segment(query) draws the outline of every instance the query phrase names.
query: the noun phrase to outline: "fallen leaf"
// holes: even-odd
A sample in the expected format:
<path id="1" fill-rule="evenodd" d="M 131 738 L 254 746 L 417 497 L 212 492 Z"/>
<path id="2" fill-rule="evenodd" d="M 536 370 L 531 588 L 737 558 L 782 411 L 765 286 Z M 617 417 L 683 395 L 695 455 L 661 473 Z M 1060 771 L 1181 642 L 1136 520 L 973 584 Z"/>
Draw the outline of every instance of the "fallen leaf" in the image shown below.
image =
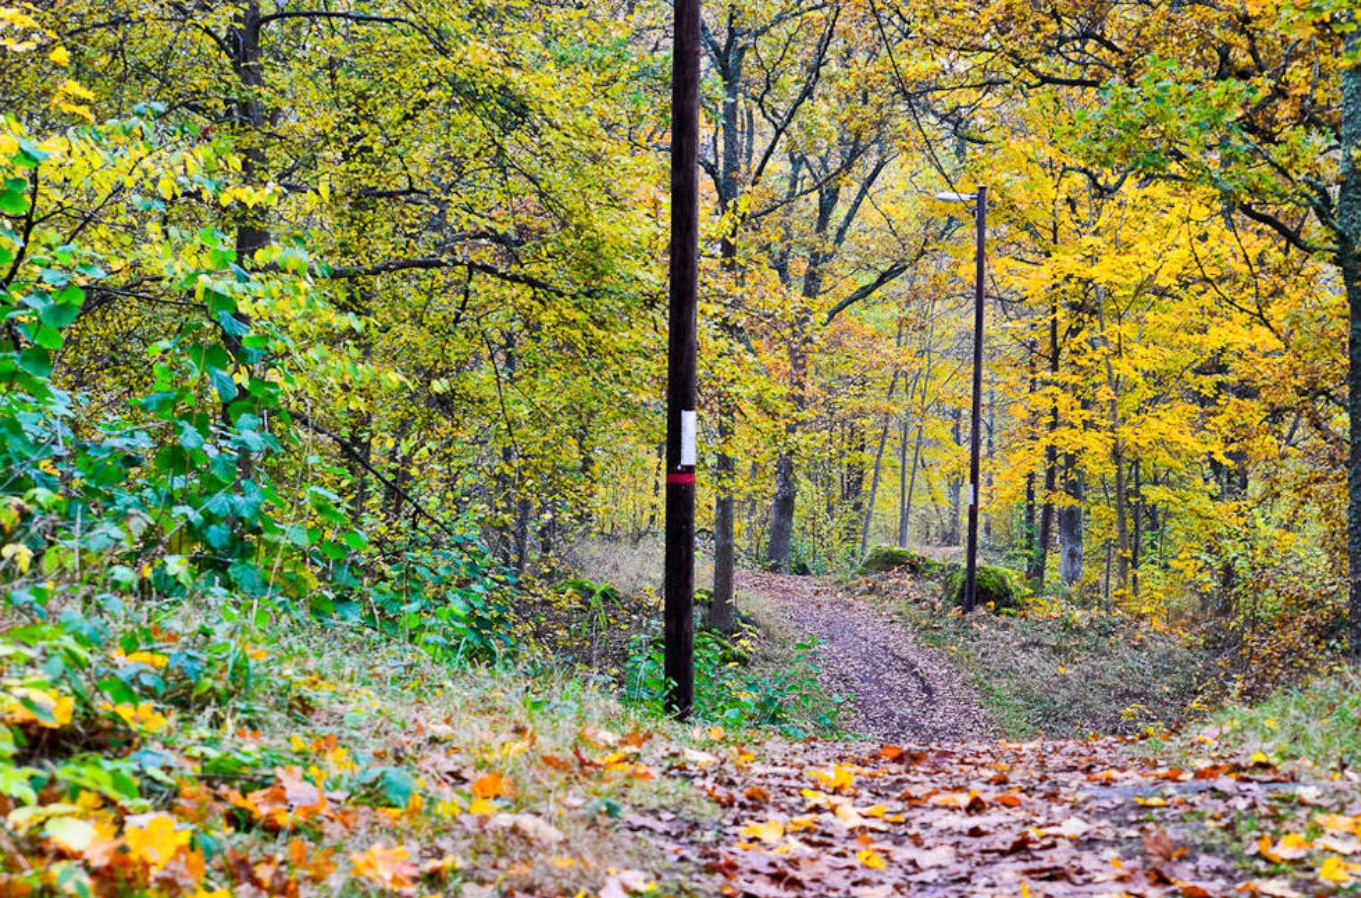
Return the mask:
<path id="1" fill-rule="evenodd" d="M 531 841 L 546 844 L 555 844 L 564 840 L 566 836 L 555 826 L 536 815 L 528 813 L 518 814 L 495 814 L 487 822 L 488 828 L 513 830 Z"/>
<path id="2" fill-rule="evenodd" d="M 856 777 L 850 769 L 836 762 L 830 771 L 816 770 L 810 770 L 808 775 L 824 784 L 830 791 L 846 791 L 852 788 Z"/>
<path id="3" fill-rule="evenodd" d="M 1284 879 L 1272 879 L 1270 880 L 1253 880 L 1242 884 L 1237 887 L 1237 891 L 1249 894 L 1264 896 L 1268 898 L 1307 898 L 1303 893 L 1293 888 L 1289 881 Z"/>
<path id="4" fill-rule="evenodd" d="M 869 868 L 879 870 L 887 868 L 887 864 L 883 856 L 872 848 L 867 848 L 857 852 L 856 856 L 860 863 Z"/>
<path id="5" fill-rule="evenodd" d="M 1332 852 L 1337 854 L 1350 855 L 1361 852 L 1361 841 L 1353 836 L 1342 837 L 1327 835 L 1315 840 L 1313 844 L 1315 849 Z"/>
<path id="6" fill-rule="evenodd" d="M 628 869 L 619 871 L 610 871 L 604 884 L 599 893 L 599 898 L 625 898 L 629 895 L 649 891 L 653 886 L 653 880 L 645 873 L 639 870 Z"/>
<path id="7" fill-rule="evenodd" d="M 1352 873 L 1357 870 L 1361 870 L 1361 865 L 1351 864 L 1334 855 L 1324 860 L 1317 873 L 1318 878 L 1324 881 L 1341 885 L 1350 883 L 1353 879 Z"/>
<path id="8" fill-rule="evenodd" d="M 97 833 L 95 825 L 87 821 L 72 817 L 56 817 L 48 820 L 44 828 L 44 835 L 70 854 L 82 855 L 93 841 Z"/>
<path id="9" fill-rule="evenodd" d="M 683 757 L 690 762 L 702 766 L 712 766 L 719 763 L 719 758 L 711 753 L 687 748 L 682 751 Z"/>
<path id="10" fill-rule="evenodd" d="M 133 859 L 145 863 L 154 871 L 164 868 L 180 849 L 187 847 L 191 840 L 192 834 L 188 827 L 181 828 L 173 817 L 164 813 L 150 813 L 127 818 L 127 828 L 123 837 Z"/>
<path id="11" fill-rule="evenodd" d="M 786 827 L 785 822 L 780 820 L 772 820 L 761 823 L 749 823 L 740 830 L 740 834 L 747 837 L 758 839 L 767 844 L 775 844 L 783 838 Z"/>
<path id="12" fill-rule="evenodd" d="M 389 889 L 406 889 L 414 886 L 413 878 L 418 872 L 417 866 L 409 860 L 411 854 L 404 846 L 386 847 L 380 842 L 361 852 L 357 852 L 350 855 L 354 875 Z"/>
<path id="13" fill-rule="evenodd" d="M 509 794 L 510 788 L 509 782 L 502 777 L 500 773 L 494 771 L 475 780 L 470 787 L 471 794 L 477 799 L 493 799 Z"/>

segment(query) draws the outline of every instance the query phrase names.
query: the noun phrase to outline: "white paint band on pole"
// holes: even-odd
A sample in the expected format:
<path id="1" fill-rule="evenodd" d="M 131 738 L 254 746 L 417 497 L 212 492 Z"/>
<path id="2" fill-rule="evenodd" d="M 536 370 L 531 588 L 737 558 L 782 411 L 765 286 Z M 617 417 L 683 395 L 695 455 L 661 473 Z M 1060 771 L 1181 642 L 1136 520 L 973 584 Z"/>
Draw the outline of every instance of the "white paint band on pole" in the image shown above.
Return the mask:
<path id="1" fill-rule="evenodd" d="M 696 465 L 697 453 L 697 414 L 695 410 L 681 410 L 680 415 L 680 425 L 681 429 L 680 440 L 680 465 L 684 467 L 692 467 Z"/>

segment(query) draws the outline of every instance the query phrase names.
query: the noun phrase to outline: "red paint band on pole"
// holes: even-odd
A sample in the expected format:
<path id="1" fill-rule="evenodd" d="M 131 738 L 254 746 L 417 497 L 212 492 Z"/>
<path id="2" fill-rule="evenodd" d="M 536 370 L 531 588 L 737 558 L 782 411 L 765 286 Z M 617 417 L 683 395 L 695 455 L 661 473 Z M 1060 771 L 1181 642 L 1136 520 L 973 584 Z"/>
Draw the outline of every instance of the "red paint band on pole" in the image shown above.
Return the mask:
<path id="1" fill-rule="evenodd" d="M 692 471 L 688 473 L 667 473 L 666 480 L 667 484 L 689 485 L 695 483 L 695 475 Z"/>

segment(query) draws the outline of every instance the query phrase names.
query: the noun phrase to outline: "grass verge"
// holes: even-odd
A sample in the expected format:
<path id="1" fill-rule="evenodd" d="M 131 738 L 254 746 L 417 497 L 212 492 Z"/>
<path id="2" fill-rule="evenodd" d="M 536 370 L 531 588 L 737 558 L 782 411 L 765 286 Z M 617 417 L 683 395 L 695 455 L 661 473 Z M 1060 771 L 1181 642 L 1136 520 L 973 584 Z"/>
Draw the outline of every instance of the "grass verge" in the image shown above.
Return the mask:
<path id="1" fill-rule="evenodd" d="M 1278 765 L 1296 765 L 1312 769 L 1316 775 L 1350 779 L 1361 777 L 1361 672 L 1345 669 L 1317 677 L 1304 684 L 1282 689 L 1257 705 L 1231 704 L 1213 713 L 1198 731 L 1165 743 L 1149 743 L 1148 751 L 1170 752 L 1184 759 L 1211 751 L 1217 755 L 1260 760 Z"/>
<path id="2" fill-rule="evenodd" d="M 943 604 L 939 582 L 914 575 L 890 573 L 861 579 L 856 586 L 913 627 L 925 642 L 942 650 L 959 662 L 1007 737 L 1014 739 L 1084 737 L 1092 734 L 1131 735 L 1161 730 L 1200 712 L 1203 686 L 1212 680 L 1207 657 L 1177 639 L 1117 611 L 1081 608 L 1053 602 L 1001 615 L 981 611 L 966 618 Z"/>
<path id="3" fill-rule="evenodd" d="M 639 839 L 626 823 L 644 817 L 657 827 L 680 827 L 711 814 L 707 800 L 672 772 L 695 744 L 721 753 L 729 748 L 701 730 L 692 732 L 618 703 L 609 695 L 548 667 L 454 671 L 371 631 L 280 618 L 266 632 L 214 629 L 224 610 L 201 603 L 168 606 L 144 619 L 116 623 L 63 614 L 61 624 L 8 621 L 0 642 L 0 894 L 27 894 L 214 896 L 242 893 L 293 895 L 430 894 L 570 894 L 614 888 L 624 895 L 658 882 L 665 894 L 690 878 L 654 841 Z"/>

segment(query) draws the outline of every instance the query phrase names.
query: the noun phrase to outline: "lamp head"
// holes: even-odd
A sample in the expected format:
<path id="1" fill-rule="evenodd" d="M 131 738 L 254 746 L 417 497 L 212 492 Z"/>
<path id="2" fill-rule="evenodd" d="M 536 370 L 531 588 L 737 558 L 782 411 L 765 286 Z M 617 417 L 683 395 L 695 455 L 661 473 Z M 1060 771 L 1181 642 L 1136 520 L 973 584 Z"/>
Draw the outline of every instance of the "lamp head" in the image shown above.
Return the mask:
<path id="1" fill-rule="evenodd" d="M 974 201 L 978 195 L 973 193 L 943 192 L 939 192 L 934 195 L 936 200 L 944 202 L 965 203 Z"/>

